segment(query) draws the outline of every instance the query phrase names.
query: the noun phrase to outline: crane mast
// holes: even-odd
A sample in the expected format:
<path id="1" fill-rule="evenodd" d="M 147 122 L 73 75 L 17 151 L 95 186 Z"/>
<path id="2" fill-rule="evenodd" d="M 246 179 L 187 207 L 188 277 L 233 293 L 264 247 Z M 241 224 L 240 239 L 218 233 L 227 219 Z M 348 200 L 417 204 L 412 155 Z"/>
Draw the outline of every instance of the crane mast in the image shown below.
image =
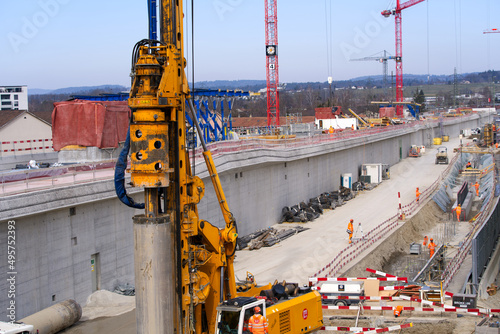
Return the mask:
<path id="1" fill-rule="evenodd" d="M 395 59 L 395 57 L 388 55 L 388 53 L 385 49 L 383 52 L 383 56 L 373 56 L 365 57 L 361 58 L 351 59 L 351 61 L 372 61 L 374 60 L 379 62 L 382 63 L 383 71 L 383 85 L 385 98 L 388 99 L 388 60 Z"/>
<path id="2" fill-rule="evenodd" d="M 232 262 L 236 246 L 236 224 L 230 211 L 209 151 L 203 153 L 225 222 L 225 227 L 221 229 L 198 217 L 197 205 L 204 194 L 205 186 L 199 177 L 192 175 L 188 155 L 186 137 L 186 106 L 189 101 L 189 92 L 185 69 L 183 25 L 183 2 L 178 0 L 159 0 L 160 41 L 151 39 L 139 41 L 133 51 L 132 66 L 133 80 L 128 104 L 132 111 L 129 133 L 131 154 L 131 184 L 135 187 L 144 187 L 145 213 L 134 216 L 134 257 L 135 269 L 137 333 L 187 333 L 213 333 L 216 326 L 216 307 L 222 300 L 236 297 L 236 287 Z"/>
<path id="3" fill-rule="evenodd" d="M 265 31 L 266 35 L 266 67 L 267 89 L 267 126 L 276 128 L 280 126 L 279 113 L 279 93 L 278 89 L 279 85 L 278 47 L 277 11 L 277 0 L 265 0 L 265 21 L 266 27 Z"/>
<path id="4" fill-rule="evenodd" d="M 396 65 L 396 102 L 403 102 L 403 78 L 402 35 L 402 10 L 406 9 L 426 0 L 410 0 L 402 4 L 401 4 L 400 0 L 397 0 L 397 4 L 395 9 L 391 11 L 389 10 L 385 10 L 381 13 L 384 17 L 388 17 L 391 15 L 395 15 L 395 49 L 396 53 L 395 57 Z M 403 105 L 396 105 L 396 112 L 397 116 L 402 117 L 403 115 Z"/>

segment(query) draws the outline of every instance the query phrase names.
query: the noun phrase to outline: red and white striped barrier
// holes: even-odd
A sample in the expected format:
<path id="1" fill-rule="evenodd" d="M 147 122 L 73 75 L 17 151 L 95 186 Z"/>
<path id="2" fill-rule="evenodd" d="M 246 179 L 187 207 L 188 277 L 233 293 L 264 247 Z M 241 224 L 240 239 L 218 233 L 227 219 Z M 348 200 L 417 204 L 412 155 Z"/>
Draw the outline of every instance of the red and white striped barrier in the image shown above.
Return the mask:
<path id="1" fill-rule="evenodd" d="M 390 291 L 401 290 L 405 289 L 405 286 L 379 286 L 379 291 Z M 321 286 L 317 286 L 313 288 L 318 291 L 321 291 Z"/>
<path id="2" fill-rule="evenodd" d="M 495 313 L 500 313 L 500 309 L 479 309 L 477 308 L 473 309 L 459 308 L 451 306 L 446 306 L 443 308 L 421 307 L 403 307 L 403 311 L 429 312 L 442 312 L 465 313 L 470 313 L 474 315 L 480 315 Z M 322 309 L 335 310 L 359 310 L 360 308 L 365 311 L 392 311 L 396 308 L 393 306 L 342 306 L 322 305 Z"/>
<path id="3" fill-rule="evenodd" d="M 322 299 L 335 300 L 363 300 L 380 301 L 384 300 L 389 301 L 393 301 L 408 300 L 401 296 L 349 296 L 331 296 L 321 295 Z"/>
<path id="4" fill-rule="evenodd" d="M 338 277 L 311 277 L 309 278 L 309 282 L 313 283 L 322 282 L 336 282 L 349 281 L 368 280 L 389 281 L 399 281 L 408 282 L 408 278 L 406 277 L 398 277 L 395 276 L 391 277 L 358 277 L 354 278 Z"/>
<path id="5" fill-rule="evenodd" d="M 380 276 L 387 277 L 396 277 L 396 276 L 383 272 L 369 268 L 366 268 L 366 271 L 373 273 Z"/>
<path id="6" fill-rule="evenodd" d="M 403 218 L 403 214 L 401 200 L 400 192 L 398 192 L 399 208 L 398 212 L 399 214 L 399 219 L 402 220 Z"/>
<path id="7" fill-rule="evenodd" d="M 48 143 L 49 145 L 52 139 L 37 139 L 33 140 L 29 140 L 11 141 L 6 141 L 0 142 L 0 152 L 5 153 L 9 152 L 26 151 L 43 150 L 48 149 L 52 149 L 52 145 L 48 146 L 45 144 Z M 19 144 L 23 144 L 22 146 L 26 146 L 25 144 L 29 144 L 30 147 L 16 147 L 16 145 L 21 145 Z M 6 149 L 2 147 L 6 144 L 13 148 Z M 33 146 L 40 142 L 42 146 Z"/>
<path id="8" fill-rule="evenodd" d="M 367 331 L 374 330 L 377 328 L 353 327 L 345 327 L 339 326 L 335 327 L 331 326 L 324 326 L 320 328 L 320 330 L 335 331 L 340 331 L 347 332 L 345 331 L 356 332 L 362 332 Z"/>
<path id="9" fill-rule="evenodd" d="M 408 323 L 410 324 L 407 324 L 392 326 L 384 328 L 376 328 L 354 327 L 345 327 L 337 326 L 339 327 L 327 326 L 320 328 L 320 330 L 335 331 L 342 331 L 347 332 L 345 331 L 355 332 L 356 334 L 373 333 L 379 333 L 398 330 L 411 327 L 414 325 L 412 323 Z"/>
<path id="10" fill-rule="evenodd" d="M 409 323 L 409 324 L 398 325 L 394 326 L 390 326 L 385 328 L 372 330 L 363 332 L 358 332 L 354 334 L 373 334 L 386 332 L 400 330 L 406 328 L 408 328 L 413 327 L 413 323 Z"/>
<path id="11" fill-rule="evenodd" d="M 449 306 L 436 302 L 429 301 L 414 297 L 407 296 L 401 295 L 403 296 L 333 296 L 321 295 L 322 299 L 335 300 L 363 300 L 380 301 L 384 300 L 389 301 L 398 301 L 400 300 L 413 301 L 429 305 L 441 307 L 447 307 Z M 316 290 L 321 290 L 317 287 L 315 287 Z"/>
<path id="12" fill-rule="evenodd" d="M 405 286 L 379 286 L 379 291 L 389 291 L 402 290 L 406 288 Z"/>

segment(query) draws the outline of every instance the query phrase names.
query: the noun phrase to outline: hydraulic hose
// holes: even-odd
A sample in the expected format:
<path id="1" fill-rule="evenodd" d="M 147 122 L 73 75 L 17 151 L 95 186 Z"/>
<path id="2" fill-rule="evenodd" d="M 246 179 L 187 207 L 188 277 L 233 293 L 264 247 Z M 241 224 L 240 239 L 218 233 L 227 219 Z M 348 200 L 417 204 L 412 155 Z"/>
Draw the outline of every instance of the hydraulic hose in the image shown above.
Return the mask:
<path id="1" fill-rule="evenodd" d="M 122 151 L 121 151 L 117 162 L 115 168 L 114 182 L 115 184 L 115 191 L 117 195 L 121 202 L 130 207 L 137 209 L 145 209 L 145 203 L 137 203 L 129 196 L 127 194 L 125 186 L 125 172 L 127 165 L 127 158 L 130 148 L 130 128 L 129 128 L 125 142 Z"/>

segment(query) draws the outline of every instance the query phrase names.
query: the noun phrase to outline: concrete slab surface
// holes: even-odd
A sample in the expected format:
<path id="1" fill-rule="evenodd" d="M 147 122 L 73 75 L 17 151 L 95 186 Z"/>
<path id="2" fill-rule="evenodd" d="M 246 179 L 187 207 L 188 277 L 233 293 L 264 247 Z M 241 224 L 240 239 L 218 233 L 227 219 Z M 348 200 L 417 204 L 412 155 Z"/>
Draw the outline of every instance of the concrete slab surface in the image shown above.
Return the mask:
<path id="1" fill-rule="evenodd" d="M 423 192 L 436 181 L 449 165 L 435 165 L 435 155 L 438 147 L 428 147 L 421 157 L 404 159 L 399 163 L 391 167 L 389 180 L 384 181 L 371 191 L 365 191 L 335 210 L 326 211 L 322 216 L 314 221 L 302 225 L 310 230 L 298 234 L 272 247 L 252 251 L 244 250 L 236 252 L 235 271 L 238 278 L 244 279 L 247 271 L 251 272 L 259 284 L 265 284 L 276 279 L 306 284 L 311 276 L 334 259 L 336 255 L 348 245 L 347 225 L 350 219 L 354 219 L 355 230 L 361 221 L 364 234 L 384 221 L 397 214 L 399 205 L 398 191 L 401 195 L 401 201 L 404 206 L 415 200 L 415 191 L 417 186 Z M 451 161 L 453 149 L 459 145 L 459 138 L 451 138 L 449 142 L 442 143 L 448 148 L 448 152 Z M 387 237 L 390 233 L 369 248 L 373 249 Z M 284 228 L 286 223 L 275 227 Z M 290 203 L 291 206 L 298 203 Z"/>

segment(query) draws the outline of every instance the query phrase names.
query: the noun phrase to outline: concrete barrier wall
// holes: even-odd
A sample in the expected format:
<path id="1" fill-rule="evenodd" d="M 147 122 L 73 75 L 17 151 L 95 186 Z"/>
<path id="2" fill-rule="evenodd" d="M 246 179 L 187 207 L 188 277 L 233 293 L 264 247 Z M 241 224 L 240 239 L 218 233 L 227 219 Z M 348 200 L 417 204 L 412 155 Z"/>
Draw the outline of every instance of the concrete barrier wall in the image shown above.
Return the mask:
<path id="1" fill-rule="evenodd" d="M 91 255 L 99 253 L 100 270 L 99 279 L 101 288 L 111 290 L 118 284 L 133 283 L 133 247 L 132 218 L 136 211 L 126 207 L 117 200 L 111 180 L 82 185 L 54 189 L 5 198 L 0 201 L 0 244 L 7 245 L 7 222 L 14 219 L 16 228 L 16 314 L 19 319 L 65 299 L 73 299 L 85 305 L 87 296 L 92 293 Z M 280 217 L 282 208 L 339 188 L 341 173 L 353 173 L 353 181 L 357 181 L 361 163 L 381 163 L 393 165 L 407 156 L 410 145 L 430 145 L 436 132 L 435 128 L 425 125 L 382 133 L 368 137 L 360 137 L 313 146 L 297 148 L 251 150 L 228 155 L 215 156 L 215 161 L 228 202 L 239 224 L 239 233 L 243 235 L 276 223 Z M 222 216 L 205 167 L 200 163 L 196 168 L 196 173 L 204 180 L 207 191 L 198 208 L 201 218 L 219 226 L 223 226 Z M 0 297 L 0 320 L 8 320 L 4 315 L 9 304 L 7 276 L 7 247 L 0 247 L 0 291 L 4 291 Z M 446 135 L 457 136 L 461 128 L 479 127 L 481 120 L 479 116 L 465 121 L 455 120 L 445 126 Z M 136 192 L 133 197 L 138 201 L 142 201 L 142 192 Z"/>
<path id="2" fill-rule="evenodd" d="M 310 147 L 276 151 L 272 150 L 255 152 L 251 151 L 230 155 L 215 156 L 215 163 L 230 207 L 237 220 L 239 235 L 246 235 L 258 229 L 270 227 L 280 220 L 282 207 L 291 206 L 317 196 L 324 192 L 338 190 L 340 185 L 340 176 L 345 173 L 352 173 L 354 182 L 358 181 L 361 165 L 367 163 L 382 163 L 392 165 L 407 157 L 411 145 L 423 145 L 430 149 L 434 138 L 440 132 L 436 123 L 433 127 L 425 125 L 406 129 L 400 132 L 386 133 L 368 138 L 364 137 L 326 144 L 319 147 Z M 213 188 L 207 177 L 206 168 L 202 163 L 195 167 L 197 173 L 205 183 L 206 190 L 205 195 L 198 207 L 200 217 L 219 227 L 223 227 L 223 220 Z M 478 127 L 482 119 L 478 117 L 461 123 L 457 120 L 448 121 L 444 127 L 443 132 L 452 137 L 458 137 L 461 129 Z"/>
<path id="3" fill-rule="evenodd" d="M 1 157 L 0 162 L 0 170 L 6 170 L 15 168 L 17 164 L 28 164 L 30 160 L 34 160 L 40 163 L 44 162 L 45 163 L 54 163 L 58 161 L 58 157 L 57 152 L 51 152 L 49 153 L 45 153 L 27 154 L 19 155 L 15 156 Z"/>
<path id="4" fill-rule="evenodd" d="M 14 218 L 16 235 L 16 258 L 15 262 L 17 275 L 15 280 L 16 292 L 15 296 L 17 320 L 66 299 L 74 299 L 85 305 L 86 298 L 93 292 L 92 284 L 91 259 L 92 254 L 99 254 L 99 265 L 93 268 L 99 272 L 101 289 L 113 290 L 117 284 L 134 283 L 132 216 L 135 212 L 122 204 L 115 198 L 52 210 L 35 215 Z M 8 286 L 6 273 L 10 271 L 5 260 L 0 262 L 0 291 L 5 291 L 0 298 L 0 320 L 6 321 L 3 315 L 10 301 L 7 297 Z M 7 224 L 1 224 L 0 244 L 7 245 Z M 2 247 L 1 258 L 6 259 L 5 251 L 8 247 Z"/>

